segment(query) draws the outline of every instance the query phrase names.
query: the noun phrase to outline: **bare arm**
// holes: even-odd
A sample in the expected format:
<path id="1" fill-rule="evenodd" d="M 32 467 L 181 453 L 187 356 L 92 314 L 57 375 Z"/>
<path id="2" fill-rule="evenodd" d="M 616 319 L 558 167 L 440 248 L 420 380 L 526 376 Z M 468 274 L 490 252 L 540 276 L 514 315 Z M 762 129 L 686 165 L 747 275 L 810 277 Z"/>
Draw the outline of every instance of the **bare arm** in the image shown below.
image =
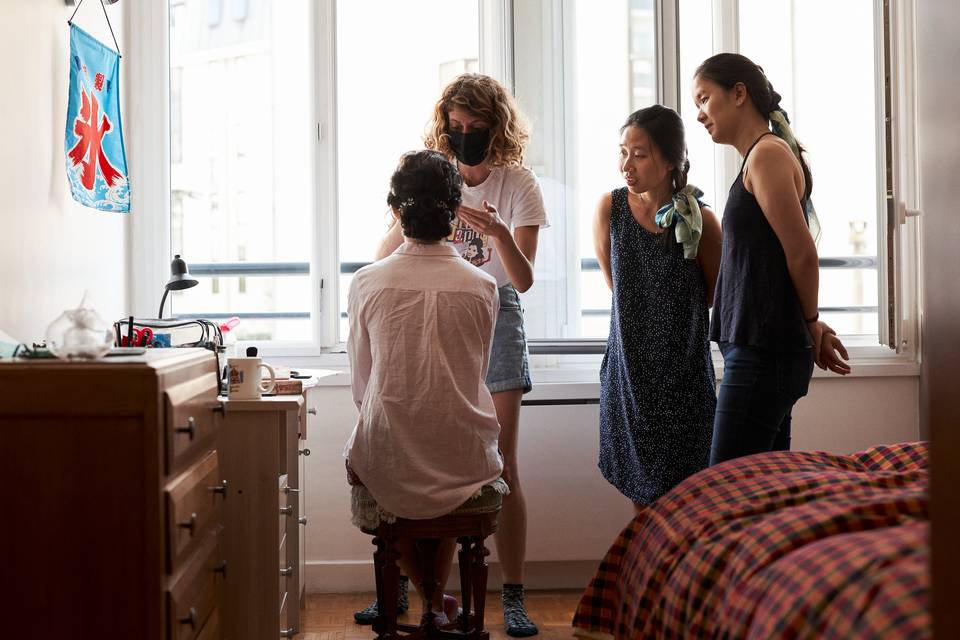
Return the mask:
<path id="1" fill-rule="evenodd" d="M 819 267 L 816 248 L 806 224 L 800 201 L 803 189 L 803 181 L 795 159 L 787 148 L 778 144 L 760 142 L 748 161 L 745 185 L 754 195 L 783 248 L 789 273 L 800 302 L 804 318 L 814 318 L 818 312 Z M 814 353 L 819 354 L 823 328 L 818 322 L 807 323 L 814 342 Z"/>
<path id="2" fill-rule="evenodd" d="M 704 274 L 707 288 L 707 304 L 708 308 L 712 307 L 716 282 L 718 276 L 722 243 L 722 234 L 720 224 L 714 212 L 709 207 L 703 206 L 701 212 L 703 221 L 702 228 L 702 233 L 698 247 L 697 260 Z"/>
<path id="3" fill-rule="evenodd" d="M 603 195 L 597 206 L 593 223 L 593 236 L 595 251 L 600 269 L 609 288 L 613 289 L 610 261 L 610 224 L 612 204 L 612 194 L 608 192 Z"/>
<path id="4" fill-rule="evenodd" d="M 403 242 L 402 230 L 398 220 L 394 219 L 392 224 L 383 238 L 380 243 L 375 254 L 375 260 L 380 260 L 392 254 Z"/>

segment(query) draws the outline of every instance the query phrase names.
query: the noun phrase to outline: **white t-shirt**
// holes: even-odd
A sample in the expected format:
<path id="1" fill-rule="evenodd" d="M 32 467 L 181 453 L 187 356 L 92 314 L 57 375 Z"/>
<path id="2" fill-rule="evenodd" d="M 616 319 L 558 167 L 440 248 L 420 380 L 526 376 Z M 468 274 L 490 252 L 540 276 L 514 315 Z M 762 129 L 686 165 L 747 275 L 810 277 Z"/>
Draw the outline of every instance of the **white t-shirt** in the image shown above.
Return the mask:
<path id="1" fill-rule="evenodd" d="M 486 200 L 495 207 L 511 231 L 517 227 L 537 225 L 542 229 L 549 226 L 540 186 L 534 173 L 526 167 L 500 166 L 494 168 L 483 183 L 472 187 L 465 186 L 462 190 L 462 205 L 482 211 L 482 202 Z M 498 288 L 510 282 L 498 251 L 493 240 L 484 234 L 480 234 L 457 218 L 454 222 L 454 231 L 448 239 L 460 255 L 476 266 L 496 279 Z"/>

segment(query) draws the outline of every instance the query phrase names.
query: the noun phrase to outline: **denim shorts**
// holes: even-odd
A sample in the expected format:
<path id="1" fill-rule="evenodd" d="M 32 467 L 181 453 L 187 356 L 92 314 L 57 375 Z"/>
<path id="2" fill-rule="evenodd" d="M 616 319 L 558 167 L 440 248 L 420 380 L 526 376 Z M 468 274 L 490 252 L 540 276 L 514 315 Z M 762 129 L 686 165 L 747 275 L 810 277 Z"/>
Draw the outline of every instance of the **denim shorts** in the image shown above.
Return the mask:
<path id="1" fill-rule="evenodd" d="M 485 381 L 489 391 L 495 393 L 518 389 L 522 389 L 525 394 L 533 389 L 529 369 L 529 359 L 523 322 L 523 313 L 517 291 L 510 283 L 499 287 L 500 308 L 496 323 L 487 376 Z"/>

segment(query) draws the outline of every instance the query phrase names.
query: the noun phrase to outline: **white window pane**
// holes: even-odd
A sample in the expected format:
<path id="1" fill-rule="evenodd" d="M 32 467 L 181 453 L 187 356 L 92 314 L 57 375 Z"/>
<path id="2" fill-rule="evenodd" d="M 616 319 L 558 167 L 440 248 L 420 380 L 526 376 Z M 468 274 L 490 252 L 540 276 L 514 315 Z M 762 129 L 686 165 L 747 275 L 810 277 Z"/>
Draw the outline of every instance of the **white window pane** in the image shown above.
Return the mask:
<path id="1" fill-rule="evenodd" d="M 277 3 L 266 0 L 243 1 L 244 19 L 222 20 L 222 3 L 199 0 L 171 1 L 170 47 L 171 85 L 171 249 L 190 264 L 255 263 L 309 263 L 313 177 L 310 173 L 312 148 L 311 91 L 312 44 L 309 0 L 285 0 L 279 12 Z M 309 312 L 311 296 L 304 283 L 309 277 L 252 278 L 241 299 L 239 287 L 223 286 L 219 295 L 204 284 L 174 297 L 173 309 L 176 314 L 241 311 L 272 314 Z M 264 325 L 265 339 L 311 340 L 309 317 L 294 330 L 271 321 Z M 215 8 L 216 20 L 210 18 Z"/>
<path id="2" fill-rule="evenodd" d="M 479 55 L 479 10 L 477 0 L 424 0 L 413 3 L 384 0 L 349 1 L 337 3 L 337 102 L 339 254 L 342 269 L 349 263 L 371 263 L 377 247 L 390 222 L 386 200 L 391 176 L 402 153 L 423 148 L 423 134 L 444 86 L 462 72 L 476 72 Z M 349 277 L 340 277 L 341 311 L 345 311 Z M 338 337 L 346 341 L 345 321 Z"/>
<path id="3" fill-rule="evenodd" d="M 839 3 L 822 0 L 740 0 L 740 40 L 742 53 L 764 68 L 775 89 L 784 97 L 781 106 L 789 113 L 797 138 L 808 150 L 814 185 L 812 196 L 822 228 L 818 249 L 820 256 L 876 256 L 877 246 L 876 116 L 873 35 L 873 8 L 871 0 L 851 0 Z M 877 279 L 875 271 L 822 269 L 819 304 L 823 307 L 877 305 Z M 854 334 L 877 334 L 876 313 L 872 324 L 861 314 L 835 320 Z"/>
<path id="4" fill-rule="evenodd" d="M 725 196 L 727 185 L 720 187 L 716 184 L 714 155 L 715 145 L 697 119 L 698 111 L 693 102 L 691 91 L 693 75 L 697 67 L 713 53 L 712 0 L 681 0 L 679 5 L 680 63 L 680 112 L 684 125 L 690 163 L 688 181 L 704 191 L 704 202 L 712 206 L 719 217 L 722 210 L 719 195 Z"/>
<path id="5" fill-rule="evenodd" d="M 543 105 L 535 105 L 532 113 L 563 111 L 562 126 L 546 131 L 534 118 L 531 147 L 563 150 L 563 162 L 553 162 L 547 152 L 540 175 L 552 227 L 543 231 L 538 249 L 536 283 L 523 297 L 527 337 L 535 339 L 556 339 L 607 338 L 611 295 L 596 262 L 592 227 L 596 206 L 602 195 L 625 185 L 618 167 L 620 128 L 633 111 L 656 103 L 656 51 L 654 3 L 650 0 L 611 0 L 603 2 L 574 2 L 563 18 L 568 21 L 569 38 L 564 39 L 562 75 L 563 87 L 543 90 Z M 522 43 L 516 44 L 516 51 L 526 53 Z M 567 96 L 562 105 L 551 102 Z"/>
<path id="6" fill-rule="evenodd" d="M 170 292 L 170 303 L 179 316 L 209 318 L 219 322 L 234 315 L 242 317 L 235 331 L 239 340 L 260 340 L 303 341 L 308 340 L 311 334 L 309 305 L 310 298 L 310 279 L 308 275 L 292 276 L 222 276 L 214 277 L 195 275 L 199 284 L 187 290 Z"/>

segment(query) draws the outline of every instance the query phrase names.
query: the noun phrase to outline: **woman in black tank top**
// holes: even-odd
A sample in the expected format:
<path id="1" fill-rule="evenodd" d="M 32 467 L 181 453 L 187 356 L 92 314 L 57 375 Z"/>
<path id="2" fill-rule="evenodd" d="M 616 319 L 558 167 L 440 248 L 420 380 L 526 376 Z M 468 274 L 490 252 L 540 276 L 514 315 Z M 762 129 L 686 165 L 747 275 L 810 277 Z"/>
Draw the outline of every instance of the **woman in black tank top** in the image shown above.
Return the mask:
<path id="1" fill-rule="evenodd" d="M 714 425 L 711 464 L 748 454 L 789 449 L 792 406 L 806 394 L 814 363 L 842 375 L 849 373 L 846 350 L 830 327 L 818 319 L 818 259 L 813 237 L 817 223 L 809 200 L 813 180 L 776 93 L 760 67 L 739 54 L 717 54 L 701 64 L 694 75 L 693 98 L 699 110 L 698 119 L 716 143 L 734 146 L 744 158 L 741 170 L 730 189 L 722 220 L 721 264 L 715 294 L 709 337 L 719 344 L 725 362 Z"/>

